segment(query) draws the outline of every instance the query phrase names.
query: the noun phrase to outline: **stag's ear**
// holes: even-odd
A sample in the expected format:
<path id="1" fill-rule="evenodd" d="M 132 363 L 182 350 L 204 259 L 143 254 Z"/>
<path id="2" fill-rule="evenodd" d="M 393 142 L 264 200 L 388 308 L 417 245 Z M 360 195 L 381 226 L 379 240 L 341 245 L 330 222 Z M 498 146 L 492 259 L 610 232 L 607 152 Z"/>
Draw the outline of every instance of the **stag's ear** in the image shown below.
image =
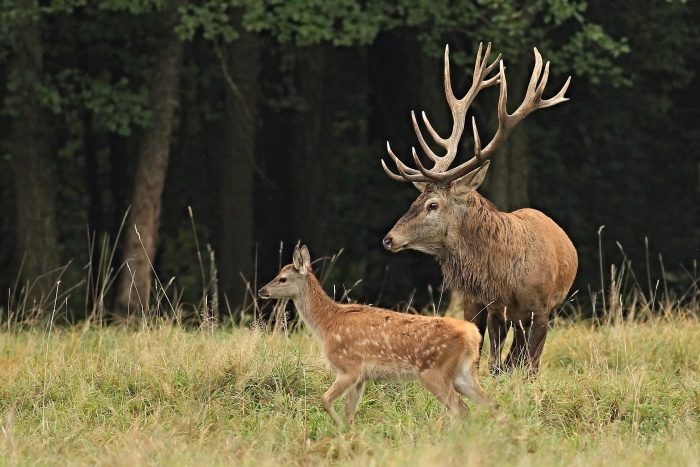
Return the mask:
<path id="1" fill-rule="evenodd" d="M 483 182 L 490 163 L 488 160 L 478 168 L 472 171 L 460 178 L 452 182 L 452 188 L 457 196 L 463 196 L 477 189 Z"/>
<path id="2" fill-rule="evenodd" d="M 311 264 L 309 251 L 305 245 L 303 245 L 300 250 L 301 262 L 301 268 L 298 268 L 301 274 L 306 275 L 311 269 Z"/>
<path id="3" fill-rule="evenodd" d="M 413 182 L 413 184 L 421 193 L 424 192 L 427 185 L 425 182 Z"/>

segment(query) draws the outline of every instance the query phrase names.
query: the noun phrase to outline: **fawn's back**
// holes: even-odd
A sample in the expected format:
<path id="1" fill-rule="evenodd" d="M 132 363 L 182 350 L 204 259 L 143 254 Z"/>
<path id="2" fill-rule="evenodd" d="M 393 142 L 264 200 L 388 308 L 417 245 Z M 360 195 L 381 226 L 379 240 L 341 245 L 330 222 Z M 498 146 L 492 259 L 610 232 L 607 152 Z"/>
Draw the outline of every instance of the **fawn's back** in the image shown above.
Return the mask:
<path id="1" fill-rule="evenodd" d="M 388 380 L 399 380 L 414 379 L 418 373 L 430 368 L 444 366 L 456 357 L 464 355 L 476 360 L 480 338 L 478 330 L 473 324 L 453 319 L 413 315 L 362 305 L 335 305 L 336 310 L 330 311 L 324 322 L 323 353 L 333 367 L 344 370 L 359 366 L 365 379 Z"/>

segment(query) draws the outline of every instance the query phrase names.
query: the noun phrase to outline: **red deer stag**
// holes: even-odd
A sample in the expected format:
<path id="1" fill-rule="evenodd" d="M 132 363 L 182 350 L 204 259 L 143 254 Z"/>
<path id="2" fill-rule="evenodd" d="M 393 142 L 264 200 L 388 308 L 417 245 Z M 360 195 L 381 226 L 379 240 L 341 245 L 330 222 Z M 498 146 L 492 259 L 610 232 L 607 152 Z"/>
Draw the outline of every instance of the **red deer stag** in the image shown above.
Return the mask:
<path id="1" fill-rule="evenodd" d="M 545 65 L 542 77 L 542 58 L 535 48 L 535 65 L 523 103 L 511 114 L 506 111 L 507 89 L 505 71 L 499 56 L 491 65 L 487 65 L 491 47 L 490 42 L 483 57 L 481 44 L 476 58 L 472 86 L 462 99 L 457 99 L 452 91 L 449 67 L 449 48 L 445 52 L 444 77 L 445 94 L 454 120 L 451 136 L 442 139 L 430 124 L 423 112 L 423 120 L 434 141 L 447 152 L 443 157 L 433 152 L 424 139 L 413 112 L 413 125 L 421 147 L 434 164 L 431 170 L 424 167 L 413 148 L 412 153 L 417 169 L 409 168 L 397 158 L 387 143 L 388 154 L 396 164 L 399 174 L 392 173 L 382 159 L 383 170 L 394 180 L 412 182 L 421 192 L 408 211 L 383 239 L 384 248 L 394 252 L 410 248 L 433 255 L 440 264 L 447 285 L 462 292 L 465 300 L 464 318 L 477 325 L 482 337 L 488 328 L 490 348 L 489 369 L 494 373 L 529 364 L 529 371 L 537 373 L 546 336 L 550 311 L 565 300 L 574 279 L 578 265 L 577 253 L 566 233 L 546 215 L 534 209 L 522 209 L 509 213 L 502 212 L 476 191 L 484 179 L 491 157 L 517 124 L 533 111 L 564 102 L 570 78 L 556 96 L 543 101 L 542 96 L 549 73 L 549 62 Z M 475 156 L 455 168 L 449 169 L 456 156 L 468 108 L 480 90 L 499 83 L 498 128 L 491 142 L 482 149 L 475 121 L 472 117 Z M 505 337 L 510 327 L 514 328 L 513 344 L 504 363 L 500 360 Z M 497 75 L 487 78 L 498 63 L 500 67 Z"/>
<path id="2" fill-rule="evenodd" d="M 347 392 L 345 411 L 347 423 L 352 423 L 366 380 L 403 380 L 416 378 L 456 417 L 465 416 L 469 409 L 459 395 L 464 395 L 479 405 L 489 405 L 489 399 L 478 382 L 477 365 L 481 338 L 475 324 L 455 319 L 410 315 L 360 304 L 337 304 L 325 293 L 311 270 L 310 257 L 306 245 L 294 249 L 293 264 L 283 267 L 277 276 L 259 291 L 259 297 L 264 298 L 292 299 L 299 315 L 321 344 L 324 355 L 337 376 L 335 381 L 322 397 L 322 405 L 337 424 L 342 425 L 332 403 Z"/>

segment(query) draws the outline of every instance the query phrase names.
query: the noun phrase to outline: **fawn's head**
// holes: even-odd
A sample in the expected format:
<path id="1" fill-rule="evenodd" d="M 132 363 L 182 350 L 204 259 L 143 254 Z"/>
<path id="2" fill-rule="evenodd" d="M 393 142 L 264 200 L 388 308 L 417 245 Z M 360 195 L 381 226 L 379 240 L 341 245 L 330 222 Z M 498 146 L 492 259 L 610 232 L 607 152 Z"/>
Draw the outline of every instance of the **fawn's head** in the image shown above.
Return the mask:
<path id="1" fill-rule="evenodd" d="M 292 299 L 299 296 L 302 292 L 307 280 L 308 276 L 311 272 L 310 256 L 306 245 L 300 247 L 296 245 L 293 255 L 293 263 L 283 267 L 275 278 L 257 292 L 261 299 L 269 299 L 273 298 L 280 299 Z"/>

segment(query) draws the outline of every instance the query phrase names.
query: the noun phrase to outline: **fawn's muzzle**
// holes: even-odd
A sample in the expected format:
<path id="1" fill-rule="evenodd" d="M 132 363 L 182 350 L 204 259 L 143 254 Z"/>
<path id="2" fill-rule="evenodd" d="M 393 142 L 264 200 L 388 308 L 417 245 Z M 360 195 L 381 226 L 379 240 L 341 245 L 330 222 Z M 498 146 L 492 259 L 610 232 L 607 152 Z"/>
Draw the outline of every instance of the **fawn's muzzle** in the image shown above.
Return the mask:
<path id="1" fill-rule="evenodd" d="M 258 291 L 258 296 L 263 299 L 269 299 L 271 295 L 270 295 L 269 291 L 266 290 L 266 288 L 263 288 Z"/>

